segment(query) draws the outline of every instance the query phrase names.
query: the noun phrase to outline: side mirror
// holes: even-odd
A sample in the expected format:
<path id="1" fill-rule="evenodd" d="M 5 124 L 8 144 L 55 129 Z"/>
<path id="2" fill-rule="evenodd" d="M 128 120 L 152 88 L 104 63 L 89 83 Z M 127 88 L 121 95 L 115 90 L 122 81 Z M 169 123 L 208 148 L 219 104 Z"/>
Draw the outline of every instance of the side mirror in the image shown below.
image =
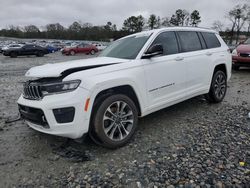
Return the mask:
<path id="1" fill-rule="evenodd" d="M 145 59 L 153 57 L 157 55 L 159 55 L 163 54 L 163 46 L 160 44 L 156 44 L 152 46 L 143 54 L 142 58 Z"/>

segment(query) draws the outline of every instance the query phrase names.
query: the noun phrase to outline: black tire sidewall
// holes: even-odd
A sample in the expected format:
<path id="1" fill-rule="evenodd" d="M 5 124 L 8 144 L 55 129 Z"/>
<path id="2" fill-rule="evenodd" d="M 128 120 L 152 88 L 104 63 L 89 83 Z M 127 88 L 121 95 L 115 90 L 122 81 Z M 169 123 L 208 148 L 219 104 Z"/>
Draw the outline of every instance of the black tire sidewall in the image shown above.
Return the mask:
<path id="1" fill-rule="evenodd" d="M 138 121 L 138 111 L 134 103 L 130 98 L 125 95 L 119 94 L 115 95 L 112 95 L 103 100 L 103 102 L 99 105 L 101 106 L 95 106 L 98 108 L 93 118 L 93 124 L 95 133 L 99 140 L 101 140 L 104 146 L 108 148 L 114 149 L 122 146 L 126 144 L 131 139 L 134 134 L 137 127 Z M 113 141 L 107 136 L 106 135 L 103 128 L 103 117 L 106 110 L 112 103 L 116 102 L 117 101 L 123 101 L 127 103 L 130 107 L 133 112 L 134 116 L 134 122 L 133 127 L 131 131 L 127 137 L 121 141 Z"/>
<path id="2" fill-rule="evenodd" d="M 227 78 L 224 72 L 219 70 L 214 73 L 210 89 L 209 96 L 213 101 L 217 103 L 221 102 L 224 98 L 226 94 L 227 90 Z M 214 86 L 216 79 L 220 74 L 223 75 L 223 76 L 225 80 L 225 89 L 226 89 L 223 97 L 219 99 L 215 94 L 215 90 Z"/>
<path id="3" fill-rule="evenodd" d="M 17 53 L 15 52 L 11 52 L 10 55 L 11 58 L 16 58 L 17 57 Z"/>

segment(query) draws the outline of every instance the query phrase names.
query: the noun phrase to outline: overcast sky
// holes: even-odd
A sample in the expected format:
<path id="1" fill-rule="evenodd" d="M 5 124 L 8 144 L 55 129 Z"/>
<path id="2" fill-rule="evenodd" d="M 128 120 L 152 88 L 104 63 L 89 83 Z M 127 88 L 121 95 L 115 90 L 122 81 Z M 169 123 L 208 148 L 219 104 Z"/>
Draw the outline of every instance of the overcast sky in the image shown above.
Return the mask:
<path id="1" fill-rule="evenodd" d="M 81 21 L 82 23 L 89 22 L 95 25 L 103 25 L 109 21 L 115 24 L 117 24 L 118 28 L 122 26 L 123 20 L 132 15 L 138 15 L 140 14 L 147 18 L 151 14 L 155 14 L 161 17 L 169 17 L 179 8 L 188 10 L 190 12 L 196 9 L 200 12 L 202 23 L 198 26 L 206 27 L 210 27 L 214 20 L 220 20 L 227 25 L 228 23 L 224 15 L 237 4 L 242 4 L 246 3 L 250 4 L 250 0 L 88 0 L 13 0 L 2 0 L 0 4 L 0 28 L 5 28 L 10 25 L 21 26 L 32 24 L 36 25 L 40 27 L 49 23 L 56 23 L 58 22 L 65 26 L 69 26 L 74 21 Z"/>

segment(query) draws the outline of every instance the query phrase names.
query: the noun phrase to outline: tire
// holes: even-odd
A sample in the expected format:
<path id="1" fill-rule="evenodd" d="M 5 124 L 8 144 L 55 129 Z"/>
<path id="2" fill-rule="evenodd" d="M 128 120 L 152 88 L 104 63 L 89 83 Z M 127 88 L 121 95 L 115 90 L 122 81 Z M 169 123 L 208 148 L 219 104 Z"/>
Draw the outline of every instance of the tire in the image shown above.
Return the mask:
<path id="1" fill-rule="evenodd" d="M 221 102 L 224 98 L 226 94 L 227 88 L 227 79 L 226 75 L 223 71 L 219 70 L 215 72 L 213 76 L 210 88 L 209 93 L 205 95 L 205 97 L 208 101 L 213 103 L 217 103 Z"/>
<path id="2" fill-rule="evenodd" d="M 93 107 L 95 108 L 93 117 L 92 122 L 93 129 L 97 138 L 94 140 L 98 140 L 101 145 L 107 148 L 113 149 L 124 146 L 126 144 L 127 144 L 134 134 L 137 127 L 138 121 L 138 111 L 134 103 L 130 98 L 125 95 L 119 94 L 113 95 L 107 97 L 103 101 Z M 119 111 L 116 110 L 119 105 Z"/>
<path id="3" fill-rule="evenodd" d="M 44 53 L 40 51 L 39 50 L 36 54 L 37 57 L 43 57 L 44 55 Z"/>
<path id="4" fill-rule="evenodd" d="M 95 53 L 95 50 L 91 50 L 90 53 L 92 55 L 96 54 Z"/>
<path id="5" fill-rule="evenodd" d="M 233 65 L 232 64 L 232 69 L 236 71 L 238 71 L 240 67 L 241 66 Z"/>
<path id="6" fill-rule="evenodd" d="M 17 57 L 17 53 L 15 52 L 11 52 L 10 55 L 11 58 L 16 58 Z"/>
<path id="7" fill-rule="evenodd" d="M 75 51 L 71 50 L 73 51 L 70 51 L 70 55 L 73 56 L 75 55 Z"/>

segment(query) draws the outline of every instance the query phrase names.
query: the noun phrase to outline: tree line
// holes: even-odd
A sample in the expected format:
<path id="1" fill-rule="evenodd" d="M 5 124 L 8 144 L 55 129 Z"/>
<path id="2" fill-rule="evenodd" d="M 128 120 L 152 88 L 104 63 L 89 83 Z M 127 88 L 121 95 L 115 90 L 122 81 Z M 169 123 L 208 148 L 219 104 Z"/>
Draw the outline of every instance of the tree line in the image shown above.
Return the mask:
<path id="1" fill-rule="evenodd" d="M 185 10 L 179 9 L 169 18 L 161 18 L 154 14 L 150 15 L 148 19 L 145 18 L 141 15 L 136 16 L 132 16 L 124 20 L 122 28 L 118 30 L 116 24 L 112 24 L 111 22 L 107 22 L 105 25 L 99 26 L 92 25 L 91 23 L 83 23 L 75 21 L 69 27 L 65 27 L 59 23 L 48 24 L 41 29 L 35 25 L 29 25 L 24 27 L 14 26 L 9 26 L 8 28 L 0 30 L 0 36 L 12 37 L 21 38 L 33 38 L 56 39 L 79 40 L 85 40 L 108 41 L 111 39 L 117 39 L 132 33 L 139 32 L 145 29 L 154 29 L 159 28 L 163 26 L 193 26 L 197 27 L 201 20 L 200 14 L 198 10 L 194 10 L 191 14 Z"/>
<path id="2" fill-rule="evenodd" d="M 56 39 L 81 40 L 109 41 L 111 39 L 115 40 L 122 37 L 132 33 L 139 32 L 143 30 L 154 29 L 162 27 L 181 26 L 190 26 L 197 27 L 201 22 L 201 17 L 199 11 L 197 10 L 192 11 L 191 13 L 184 9 L 179 9 L 174 12 L 171 17 L 162 17 L 153 14 L 146 18 L 141 15 L 135 16 L 131 16 L 124 20 L 123 24 L 121 29 L 117 29 L 116 24 L 108 22 L 104 25 L 99 26 L 93 25 L 90 23 L 82 23 L 78 21 L 73 22 L 69 27 L 65 27 L 59 23 L 48 24 L 41 29 L 34 25 L 29 25 L 24 27 L 14 26 L 9 26 L 8 28 L 0 30 L 0 36 L 23 38 L 33 38 Z M 218 20 L 214 21 L 212 25 L 212 29 L 216 30 L 221 33 L 227 41 L 231 44 L 234 39 L 238 43 L 240 35 L 245 28 L 245 35 L 250 35 L 250 6 L 246 4 L 241 5 L 239 4 L 234 7 L 226 13 L 225 17 L 229 20 L 230 25 L 225 25 L 222 21 Z"/>
<path id="3" fill-rule="evenodd" d="M 239 4 L 238 4 L 230 10 L 227 13 L 225 17 L 230 21 L 230 25 L 226 26 L 225 25 L 224 23 L 219 20 L 214 21 L 212 28 L 212 29 L 216 30 L 222 34 L 228 42 L 231 45 L 234 39 L 237 45 L 238 43 L 240 34 L 248 35 L 249 37 L 250 33 L 250 6 L 246 4 L 241 5 Z M 242 30 L 246 29 L 245 30 L 245 31 Z"/>

